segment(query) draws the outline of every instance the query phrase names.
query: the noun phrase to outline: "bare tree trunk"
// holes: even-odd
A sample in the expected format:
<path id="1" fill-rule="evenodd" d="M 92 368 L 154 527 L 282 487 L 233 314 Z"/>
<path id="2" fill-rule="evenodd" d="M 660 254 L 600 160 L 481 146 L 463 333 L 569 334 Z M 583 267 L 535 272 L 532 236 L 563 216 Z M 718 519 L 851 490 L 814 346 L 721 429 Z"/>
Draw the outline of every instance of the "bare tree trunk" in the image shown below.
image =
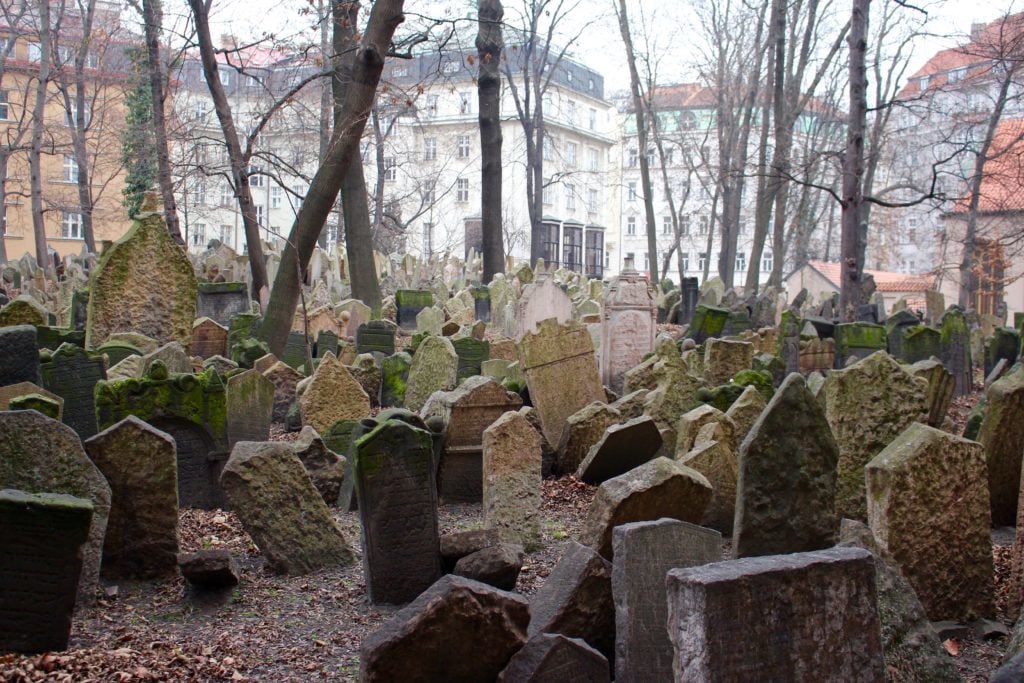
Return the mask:
<path id="1" fill-rule="evenodd" d="M 768 138 L 770 126 L 769 104 L 766 100 L 762 107 L 762 116 L 760 136 L 758 151 L 757 172 L 758 178 L 755 209 L 754 230 L 751 255 L 745 285 L 745 293 L 756 293 L 759 285 L 761 260 L 764 252 L 764 246 L 768 236 L 768 226 L 771 215 L 772 205 L 767 193 L 767 156 Z M 774 52 L 769 57 L 769 88 L 773 77 Z"/>
<path id="2" fill-rule="evenodd" d="M 320 81 L 320 112 L 318 163 L 322 163 L 327 154 L 333 128 L 332 82 Z M 330 26 L 332 15 L 328 0 L 318 0 L 317 4 L 320 27 L 320 53 L 326 64 L 329 55 L 333 61 Z M 325 228 L 318 238 L 318 243 L 321 248 L 327 248 L 327 232 L 325 223 Z"/>
<path id="3" fill-rule="evenodd" d="M 262 247 L 260 229 L 249 184 L 249 170 L 240 144 L 229 101 L 220 78 L 215 49 L 212 42 L 208 14 L 212 0 L 189 0 L 195 24 L 203 70 L 228 151 L 231 173 L 243 222 L 251 274 L 251 296 L 258 301 L 264 302 L 269 283 Z"/>
<path id="4" fill-rule="evenodd" d="M 861 280 L 864 263 L 864 251 L 866 243 L 866 226 L 861 224 L 863 199 L 862 186 L 864 167 L 864 137 L 867 109 L 866 95 L 867 79 L 866 58 L 869 0 L 852 0 L 852 12 L 848 38 L 849 52 L 849 110 L 846 148 L 842 162 L 841 217 L 841 259 L 840 318 L 847 322 L 855 321 L 858 309 L 862 302 Z"/>
<path id="5" fill-rule="evenodd" d="M 355 53 L 351 79 L 337 121 L 330 151 L 313 178 L 305 200 L 299 211 L 284 250 L 279 270 L 259 335 L 267 341 L 273 353 L 282 353 L 299 298 L 300 289 L 293 275 L 297 267 L 305 270 L 316 244 L 316 239 L 335 202 L 345 174 L 358 154 L 359 143 L 374 101 L 386 54 L 397 26 L 404 20 L 402 0 L 378 0 L 373 5 L 365 32 Z M 370 263 L 360 264 L 373 271 L 372 253 Z M 357 262 L 349 264 L 355 270 Z"/>
<path id="6" fill-rule="evenodd" d="M 644 101 L 641 91 L 641 83 L 636 65 L 625 0 L 618 0 L 616 11 L 621 35 L 625 46 L 628 66 L 630 74 L 631 90 L 638 142 L 641 182 L 644 199 L 645 215 L 647 230 L 648 259 L 651 282 L 656 285 L 659 281 L 658 270 L 656 222 L 653 204 L 653 196 L 647 142 L 647 132 Z"/>
<path id="7" fill-rule="evenodd" d="M 374 210 L 372 224 L 372 229 L 375 236 L 379 236 L 383 224 L 384 210 L 385 162 L 385 136 L 381 128 L 380 119 L 376 106 L 371 109 L 371 124 L 374 136 L 375 166 L 375 186 L 373 198 L 374 202 Z"/>
<path id="8" fill-rule="evenodd" d="M 501 86 L 500 61 L 503 42 L 501 22 L 504 13 L 501 0 L 478 0 L 478 32 L 476 40 L 479 62 L 478 90 L 481 149 L 481 216 L 482 230 L 483 284 L 489 283 L 495 274 L 503 271 L 505 255 L 502 231 L 502 148 L 503 139 L 500 116 L 500 90 Z"/>
<path id="9" fill-rule="evenodd" d="M 41 0 L 36 4 L 39 11 L 39 27 L 38 34 L 40 54 L 32 124 L 31 144 L 29 156 L 31 205 L 37 262 L 38 266 L 45 269 L 49 265 L 43 206 L 41 157 L 45 127 L 44 117 L 50 71 L 51 45 L 50 16 L 50 6 L 48 0 Z"/>
<path id="10" fill-rule="evenodd" d="M 6 182 L 10 152 L 0 146 L 0 264 L 5 264 L 8 260 L 8 256 L 5 243 L 6 229 L 6 211 L 2 208 L 6 206 Z"/>

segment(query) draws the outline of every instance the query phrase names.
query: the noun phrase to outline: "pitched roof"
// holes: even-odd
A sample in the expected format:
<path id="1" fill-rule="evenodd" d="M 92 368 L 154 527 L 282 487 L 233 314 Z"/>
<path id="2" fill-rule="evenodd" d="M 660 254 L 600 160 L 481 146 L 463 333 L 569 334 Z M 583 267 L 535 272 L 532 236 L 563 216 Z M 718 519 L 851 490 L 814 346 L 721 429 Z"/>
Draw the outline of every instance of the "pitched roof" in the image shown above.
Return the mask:
<path id="1" fill-rule="evenodd" d="M 1024 119 L 1007 119 L 1001 121 L 995 132 L 985 165 L 979 195 L 979 212 L 984 213 L 995 213 L 1024 210 Z M 967 214 L 969 206 L 969 197 L 957 202 L 949 215 Z"/>
<path id="2" fill-rule="evenodd" d="M 865 273 L 872 275 L 875 282 L 877 291 L 894 293 L 903 292 L 922 292 L 934 288 L 935 278 L 934 274 L 909 274 L 865 269 Z M 841 264 L 838 262 L 811 260 L 807 264 L 817 271 L 839 290 L 841 279 Z"/>

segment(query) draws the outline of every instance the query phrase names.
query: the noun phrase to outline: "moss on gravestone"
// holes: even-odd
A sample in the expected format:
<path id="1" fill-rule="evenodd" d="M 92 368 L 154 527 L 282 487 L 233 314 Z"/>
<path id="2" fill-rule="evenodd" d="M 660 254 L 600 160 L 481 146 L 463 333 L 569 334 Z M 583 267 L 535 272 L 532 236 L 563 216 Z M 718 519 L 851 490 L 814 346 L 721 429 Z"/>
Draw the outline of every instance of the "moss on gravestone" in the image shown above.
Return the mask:
<path id="1" fill-rule="evenodd" d="M 771 374 L 765 370 L 749 369 L 738 372 L 732 379 L 732 383 L 744 388 L 749 385 L 755 386 L 768 402 L 774 394 L 773 378 Z"/>
<path id="2" fill-rule="evenodd" d="M 255 338 L 247 338 L 233 345 L 231 349 L 231 359 L 235 362 L 242 368 L 248 369 L 252 368 L 256 360 L 270 353 L 269 346 L 264 342 Z"/>
<path id="3" fill-rule="evenodd" d="M 35 410 L 52 419 L 59 420 L 61 412 L 61 404 L 57 401 L 37 393 L 32 393 L 12 398 L 9 402 L 9 410 Z"/>

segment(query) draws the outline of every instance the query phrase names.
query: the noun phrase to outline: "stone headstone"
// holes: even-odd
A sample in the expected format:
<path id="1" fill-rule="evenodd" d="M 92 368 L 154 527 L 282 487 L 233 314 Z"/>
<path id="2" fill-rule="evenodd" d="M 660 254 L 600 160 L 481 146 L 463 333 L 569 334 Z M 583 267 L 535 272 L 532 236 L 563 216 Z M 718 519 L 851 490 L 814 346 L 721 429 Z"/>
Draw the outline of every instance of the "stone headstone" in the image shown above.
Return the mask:
<path id="1" fill-rule="evenodd" d="M 669 611 L 668 628 L 674 651 L 673 669 L 677 680 L 814 680 L 823 675 L 834 680 L 882 682 L 886 680 L 876 602 L 874 567 L 870 553 L 858 548 L 838 548 L 821 551 L 735 560 L 670 571 L 667 578 Z M 821 608 L 835 602 L 836 609 Z"/>
<path id="2" fill-rule="evenodd" d="M 747 342 L 719 339 L 710 339 L 705 342 L 704 367 L 704 376 L 706 383 L 710 386 L 725 384 L 740 371 L 750 369 L 753 361 L 754 351 L 753 345 Z"/>
<path id="3" fill-rule="evenodd" d="M 700 522 L 704 526 L 731 536 L 733 532 L 738 471 L 737 459 L 735 449 L 727 439 L 718 440 L 714 438 L 714 431 L 718 428 L 718 424 L 711 424 L 704 427 L 699 435 L 693 448 L 679 460 L 680 464 L 701 473 L 712 486 L 712 497 Z"/>
<path id="4" fill-rule="evenodd" d="M 524 287 L 522 295 L 515 305 L 515 318 L 514 339 L 521 340 L 526 335 L 537 331 L 546 320 L 553 318 L 560 324 L 565 324 L 572 320 L 572 301 L 551 277 L 545 277 Z"/>
<path id="5" fill-rule="evenodd" d="M 126 331 L 142 333 L 162 343 L 176 341 L 187 347 L 191 340 L 192 323 L 196 317 L 197 281 L 190 261 L 184 249 L 171 238 L 161 213 L 148 213 L 140 215 L 126 234 L 103 253 L 91 277 L 86 332 L 86 347 L 93 348 L 103 343 L 112 333 Z"/>
<path id="6" fill-rule="evenodd" d="M 389 356 L 395 353 L 395 338 L 396 328 L 395 324 L 385 320 L 376 320 L 364 323 L 356 329 L 356 347 L 357 353 L 379 353 Z"/>
<path id="7" fill-rule="evenodd" d="M 941 335 L 939 331 L 933 328 L 920 325 L 905 330 L 902 341 L 902 360 L 909 363 L 913 363 L 933 357 L 941 355 Z"/>
<path id="8" fill-rule="evenodd" d="M 643 360 L 644 356 L 653 351 L 656 332 L 656 320 L 657 312 L 653 290 L 647 279 L 634 270 L 626 270 L 614 279 L 606 292 L 601 309 L 601 381 L 615 392 L 622 392 L 625 373 Z"/>
<path id="9" fill-rule="evenodd" d="M 457 381 L 458 356 L 450 340 L 444 337 L 430 336 L 422 341 L 414 354 L 409 371 L 405 397 L 405 407 L 414 412 L 421 410 L 430 396 L 436 391 L 449 391 L 455 388 Z"/>
<path id="10" fill-rule="evenodd" d="M 836 471 L 840 453 L 823 410 L 801 375 L 790 374 L 757 419 L 740 447 L 733 549 L 736 557 L 802 552 L 829 547 L 834 544 L 839 525 L 835 510 L 837 478 Z"/>
<path id="11" fill-rule="evenodd" d="M 39 352 L 36 327 L 30 325 L 16 325 L 0 328 L 0 386 L 26 382 L 37 384 L 41 383 Z"/>
<path id="12" fill-rule="evenodd" d="M 835 326 L 835 367 L 842 369 L 846 367 L 850 359 L 860 360 L 880 350 L 884 351 L 887 347 L 886 329 L 878 324 L 863 322 L 855 323 L 842 323 Z"/>
<path id="13" fill-rule="evenodd" d="M 62 398 L 30 382 L 20 382 L 16 384 L 0 385 L 0 411 L 29 408 L 33 406 L 25 406 L 18 408 L 11 407 L 11 402 L 23 397 L 34 396 L 46 398 L 57 404 L 57 415 L 46 415 L 59 421 L 62 419 L 63 403 Z"/>
<path id="14" fill-rule="evenodd" d="M 49 493 L 29 493 L 0 487 L 0 606 L 0 652 L 36 653 L 66 650 L 68 645 L 83 556 L 82 547 L 89 537 L 94 505 L 90 500 L 69 495 Z"/>
<path id="15" fill-rule="evenodd" d="M 89 457 L 106 478 L 111 490 L 112 502 L 104 540 L 101 573 L 111 579 L 143 579 L 163 576 L 174 572 L 177 566 L 178 538 L 178 488 L 175 443 L 171 436 L 156 429 L 134 416 L 130 416 L 84 442 Z"/>
<path id="16" fill-rule="evenodd" d="M 284 421 L 289 408 L 296 399 L 296 386 L 303 378 L 302 374 L 290 366 L 280 361 L 276 362 L 262 373 L 274 386 L 272 420 L 276 422 Z"/>
<path id="17" fill-rule="evenodd" d="M 428 290 L 415 290 L 401 289 L 395 292 L 395 304 L 397 308 L 397 325 L 405 330 L 416 330 L 416 319 L 421 310 L 434 304 L 433 294 Z"/>
<path id="18" fill-rule="evenodd" d="M 497 679 L 498 683 L 516 683 L 520 681 L 530 681 L 534 683 L 563 683 L 567 681 L 586 681 L 590 683 L 610 683 L 608 660 L 582 639 L 566 637 L 560 634 L 541 633 L 532 637 L 512 658 Z"/>
<path id="19" fill-rule="evenodd" d="M 97 382 L 107 378 L 103 358 L 71 344 L 63 344 L 41 364 L 42 383 L 46 389 L 61 397 L 64 401 L 63 421 L 70 426 L 84 439 L 89 438 L 97 432 L 96 415 L 94 399 L 94 388 Z"/>
<path id="20" fill-rule="evenodd" d="M 193 369 L 192 363 L 183 346 L 175 341 L 163 345 L 156 349 L 145 354 L 142 358 L 142 364 L 141 371 L 142 375 L 148 374 L 154 362 L 159 361 L 164 364 L 168 372 L 178 374 L 191 373 Z"/>
<path id="21" fill-rule="evenodd" d="M 469 337 L 453 340 L 453 346 L 458 357 L 457 376 L 457 381 L 460 382 L 474 376 L 482 374 L 481 364 L 489 359 L 489 342 Z"/>
<path id="22" fill-rule="evenodd" d="M 906 332 L 910 329 L 920 325 L 920 321 L 918 317 L 911 312 L 904 309 L 905 310 L 894 311 L 893 315 L 888 317 L 884 326 L 886 330 L 888 352 L 896 358 L 901 360 L 905 360 L 903 349 L 903 339 Z"/>
<path id="23" fill-rule="evenodd" d="M 47 313 L 44 307 L 30 295 L 22 294 L 0 308 L 0 327 L 27 325 L 40 326 L 47 325 L 49 321 Z"/>
<path id="24" fill-rule="evenodd" d="M 445 681 L 494 681 L 526 640 L 526 629 L 530 618 L 527 600 L 518 594 L 503 591 L 473 580 L 449 575 L 440 579 L 373 633 L 363 639 L 360 649 L 360 680 L 365 682 L 418 681 L 441 683 Z"/>
<path id="25" fill-rule="evenodd" d="M 919 361 L 907 367 L 907 372 L 916 377 L 922 377 L 928 381 L 927 399 L 928 409 L 927 423 L 932 427 L 941 428 L 944 422 L 955 390 L 955 382 L 952 375 L 938 359 L 933 359 Z"/>
<path id="26" fill-rule="evenodd" d="M 655 458 L 662 447 L 663 440 L 656 423 L 648 416 L 640 416 L 619 424 L 609 426 L 598 442 L 592 446 L 578 468 L 576 474 L 578 479 L 591 484 L 600 484 L 607 480 L 621 475 Z"/>
<path id="27" fill-rule="evenodd" d="M 330 512 L 319 493 L 314 487 L 301 462 L 286 444 L 270 442 L 239 442 L 234 447 L 221 475 L 221 484 L 229 502 L 245 529 L 266 558 L 269 568 L 276 573 L 299 575 L 323 568 L 350 563 L 354 558 Z"/>
<path id="28" fill-rule="evenodd" d="M 1001 327 L 997 327 L 994 331 L 992 337 L 985 343 L 984 374 L 988 376 L 1000 360 L 1005 360 L 1008 367 L 1016 362 L 1020 354 L 1021 342 L 1020 334 L 1016 329 Z"/>
<path id="29" fill-rule="evenodd" d="M 614 560 L 612 572 L 612 589 L 616 618 L 616 654 L 615 659 L 616 681 L 666 681 L 672 678 L 673 652 L 667 629 L 651 626 L 667 624 L 668 612 L 666 585 L 666 576 L 669 570 L 703 565 L 721 560 L 721 535 L 715 531 L 668 518 L 653 521 L 632 523 L 617 527 L 613 534 Z"/>
<path id="30" fill-rule="evenodd" d="M 371 408 L 369 397 L 347 368 L 333 355 L 329 354 L 321 360 L 314 373 L 309 384 L 299 399 L 299 404 L 302 415 L 303 424 L 311 426 L 319 432 L 325 431 L 338 420 L 351 419 L 360 419 L 370 416 Z"/>
<path id="31" fill-rule="evenodd" d="M 735 442 L 737 449 L 743 441 L 766 406 L 766 401 L 762 393 L 755 386 L 751 385 L 746 388 L 736 401 L 734 401 L 725 414 L 732 422 L 735 427 Z"/>
<path id="32" fill-rule="evenodd" d="M 498 529 L 502 541 L 520 544 L 530 551 L 540 546 L 541 460 L 540 437 L 523 415 L 517 412 L 507 412 L 486 428 L 483 434 L 483 510 L 485 527 Z"/>
<path id="33" fill-rule="evenodd" d="M 198 284 L 196 316 L 209 318 L 222 325 L 228 325 L 233 316 L 249 312 L 251 308 L 248 290 L 248 285 L 244 282 L 222 282 L 218 283 L 202 282 Z"/>
<path id="34" fill-rule="evenodd" d="M 522 545 L 507 543 L 500 543 L 481 549 L 459 559 L 450 573 L 485 583 L 501 590 L 514 590 L 525 559 L 526 554 Z"/>
<path id="35" fill-rule="evenodd" d="M 98 582 L 104 537 L 111 504 L 111 489 L 101 472 L 86 455 L 79 438 L 70 427 L 33 411 L 0 412 L 0 489 L 14 489 L 31 493 L 59 493 L 86 499 L 93 504 L 93 513 L 88 536 L 83 552 L 81 577 L 78 584 L 78 604 L 90 604 L 94 601 Z"/>
<path id="36" fill-rule="evenodd" d="M 872 460 L 866 467 L 868 517 L 872 531 L 880 547 L 894 558 L 913 587 L 931 620 L 969 621 L 994 617 L 992 548 L 990 535 L 991 521 L 988 502 L 988 479 L 983 448 L 980 444 L 915 422 L 911 425 Z"/>
<path id="37" fill-rule="evenodd" d="M 925 292 L 926 310 L 926 321 L 932 324 L 939 324 L 946 309 L 944 296 L 941 292 L 933 290 L 928 290 Z"/>
<path id="38" fill-rule="evenodd" d="M 992 384 L 986 394 L 987 404 L 977 440 L 982 444 L 986 456 L 992 523 L 997 526 L 1014 525 L 1017 518 L 1022 462 L 1022 444 L 1024 440 L 1024 369 L 1017 369 Z"/>
<path id="39" fill-rule="evenodd" d="M 330 449 L 312 427 L 305 426 L 297 439 L 286 443 L 303 465 L 312 482 L 328 506 L 337 506 L 343 486 L 347 483 L 351 491 L 351 469 L 346 458 Z M 346 501 L 345 510 L 349 509 Z"/>
<path id="40" fill-rule="evenodd" d="M 226 382 L 226 401 L 227 431 L 229 447 L 240 441 L 265 441 L 269 439 L 271 422 L 274 408 L 275 384 L 253 368 L 233 375 Z"/>
<path id="41" fill-rule="evenodd" d="M 409 373 L 412 363 L 412 358 L 408 353 L 400 352 L 381 359 L 381 383 L 380 404 L 382 408 L 397 407 L 404 405 Z"/>
<path id="42" fill-rule="evenodd" d="M 557 445 L 557 468 L 559 472 L 568 474 L 575 472 L 586 458 L 592 447 L 600 441 L 608 428 L 621 421 L 621 415 L 617 410 L 602 402 L 594 402 L 585 406 L 567 418 L 560 441 Z"/>
<path id="43" fill-rule="evenodd" d="M 190 351 L 192 355 L 205 359 L 217 355 L 226 356 L 228 352 L 228 328 L 209 318 L 205 317 L 198 320 L 193 324 Z"/>
<path id="44" fill-rule="evenodd" d="M 411 601 L 441 576 L 438 533 L 437 502 L 431 434 L 399 420 L 386 420 L 355 442 L 354 478 L 362 529 L 364 574 L 370 601 L 375 604 L 402 604 Z"/>
<path id="45" fill-rule="evenodd" d="M 953 374 L 956 384 L 955 397 L 963 396 L 971 393 L 973 387 L 970 333 L 965 314 L 959 306 L 951 306 L 941 318 L 940 327 L 941 354 L 940 359 L 949 371 Z"/>
<path id="46" fill-rule="evenodd" d="M 713 305 L 700 304 L 695 309 L 689 329 L 688 334 L 698 344 L 702 344 L 709 338 L 721 336 L 730 315 L 730 310 L 722 308 L 717 308 Z"/>

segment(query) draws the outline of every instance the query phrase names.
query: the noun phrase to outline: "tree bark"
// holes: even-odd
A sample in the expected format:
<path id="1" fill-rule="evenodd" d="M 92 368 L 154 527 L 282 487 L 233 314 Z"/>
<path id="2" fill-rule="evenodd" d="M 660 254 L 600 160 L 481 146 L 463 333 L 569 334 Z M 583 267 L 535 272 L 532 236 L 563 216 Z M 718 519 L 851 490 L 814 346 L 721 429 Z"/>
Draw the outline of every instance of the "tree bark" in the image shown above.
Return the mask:
<path id="1" fill-rule="evenodd" d="M 864 158 L 864 135 L 867 111 L 866 92 L 867 85 L 866 52 L 870 0 L 852 0 L 850 29 L 848 37 L 849 53 L 849 110 L 846 147 L 842 162 L 841 212 L 841 265 L 840 314 L 842 321 L 851 322 L 856 320 L 858 308 L 862 303 L 862 275 L 864 264 L 864 251 L 866 244 L 866 226 L 862 224 L 862 217 Z"/>
<path id="2" fill-rule="evenodd" d="M 483 284 L 491 282 L 495 274 L 503 272 L 505 256 L 502 229 L 502 150 L 503 139 L 500 112 L 500 89 L 501 85 L 500 64 L 503 41 L 501 22 L 504 13 L 501 0 L 478 0 L 478 33 L 476 39 L 479 65 L 478 88 L 480 137 L 481 141 L 481 228 L 482 232 Z"/>
<path id="3" fill-rule="evenodd" d="M 8 261 L 8 256 L 5 243 L 6 229 L 6 213 L 3 208 L 6 206 L 6 181 L 10 154 L 6 149 L 0 147 L 0 266 Z"/>
<path id="4" fill-rule="evenodd" d="M 312 254 L 319 232 L 332 209 L 345 175 L 358 153 L 359 144 L 372 105 L 383 68 L 384 58 L 396 28 L 404 20 L 402 0 L 378 0 L 373 5 L 364 35 L 355 54 L 351 77 L 328 155 L 314 176 L 304 202 L 295 220 L 283 253 L 277 277 L 259 334 L 276 354 L 282 352 L 290 329 L 300 289 L 294 275 L 297 267 L 304 271 Z M 372 270 L 372 253 L 369 264 L 360 264 Z M 358 264 L 352 261 L 351 265 L 354 270 Z"/>
<path id="5" fill-rule="evenodd" d="M 39 11 L 39 27 L 38 34 L 40 54 L 33 111 L 32 130 L 29 156 L 31 205 L 37 265 L 44 270 L 49 264 L 43 207 L 41 158 L 45 125 L 44 115 L 50 72 L 51 41 L 50 18 L 50 6 L 48 0 L 41 0 L 36 4 Z"/>

